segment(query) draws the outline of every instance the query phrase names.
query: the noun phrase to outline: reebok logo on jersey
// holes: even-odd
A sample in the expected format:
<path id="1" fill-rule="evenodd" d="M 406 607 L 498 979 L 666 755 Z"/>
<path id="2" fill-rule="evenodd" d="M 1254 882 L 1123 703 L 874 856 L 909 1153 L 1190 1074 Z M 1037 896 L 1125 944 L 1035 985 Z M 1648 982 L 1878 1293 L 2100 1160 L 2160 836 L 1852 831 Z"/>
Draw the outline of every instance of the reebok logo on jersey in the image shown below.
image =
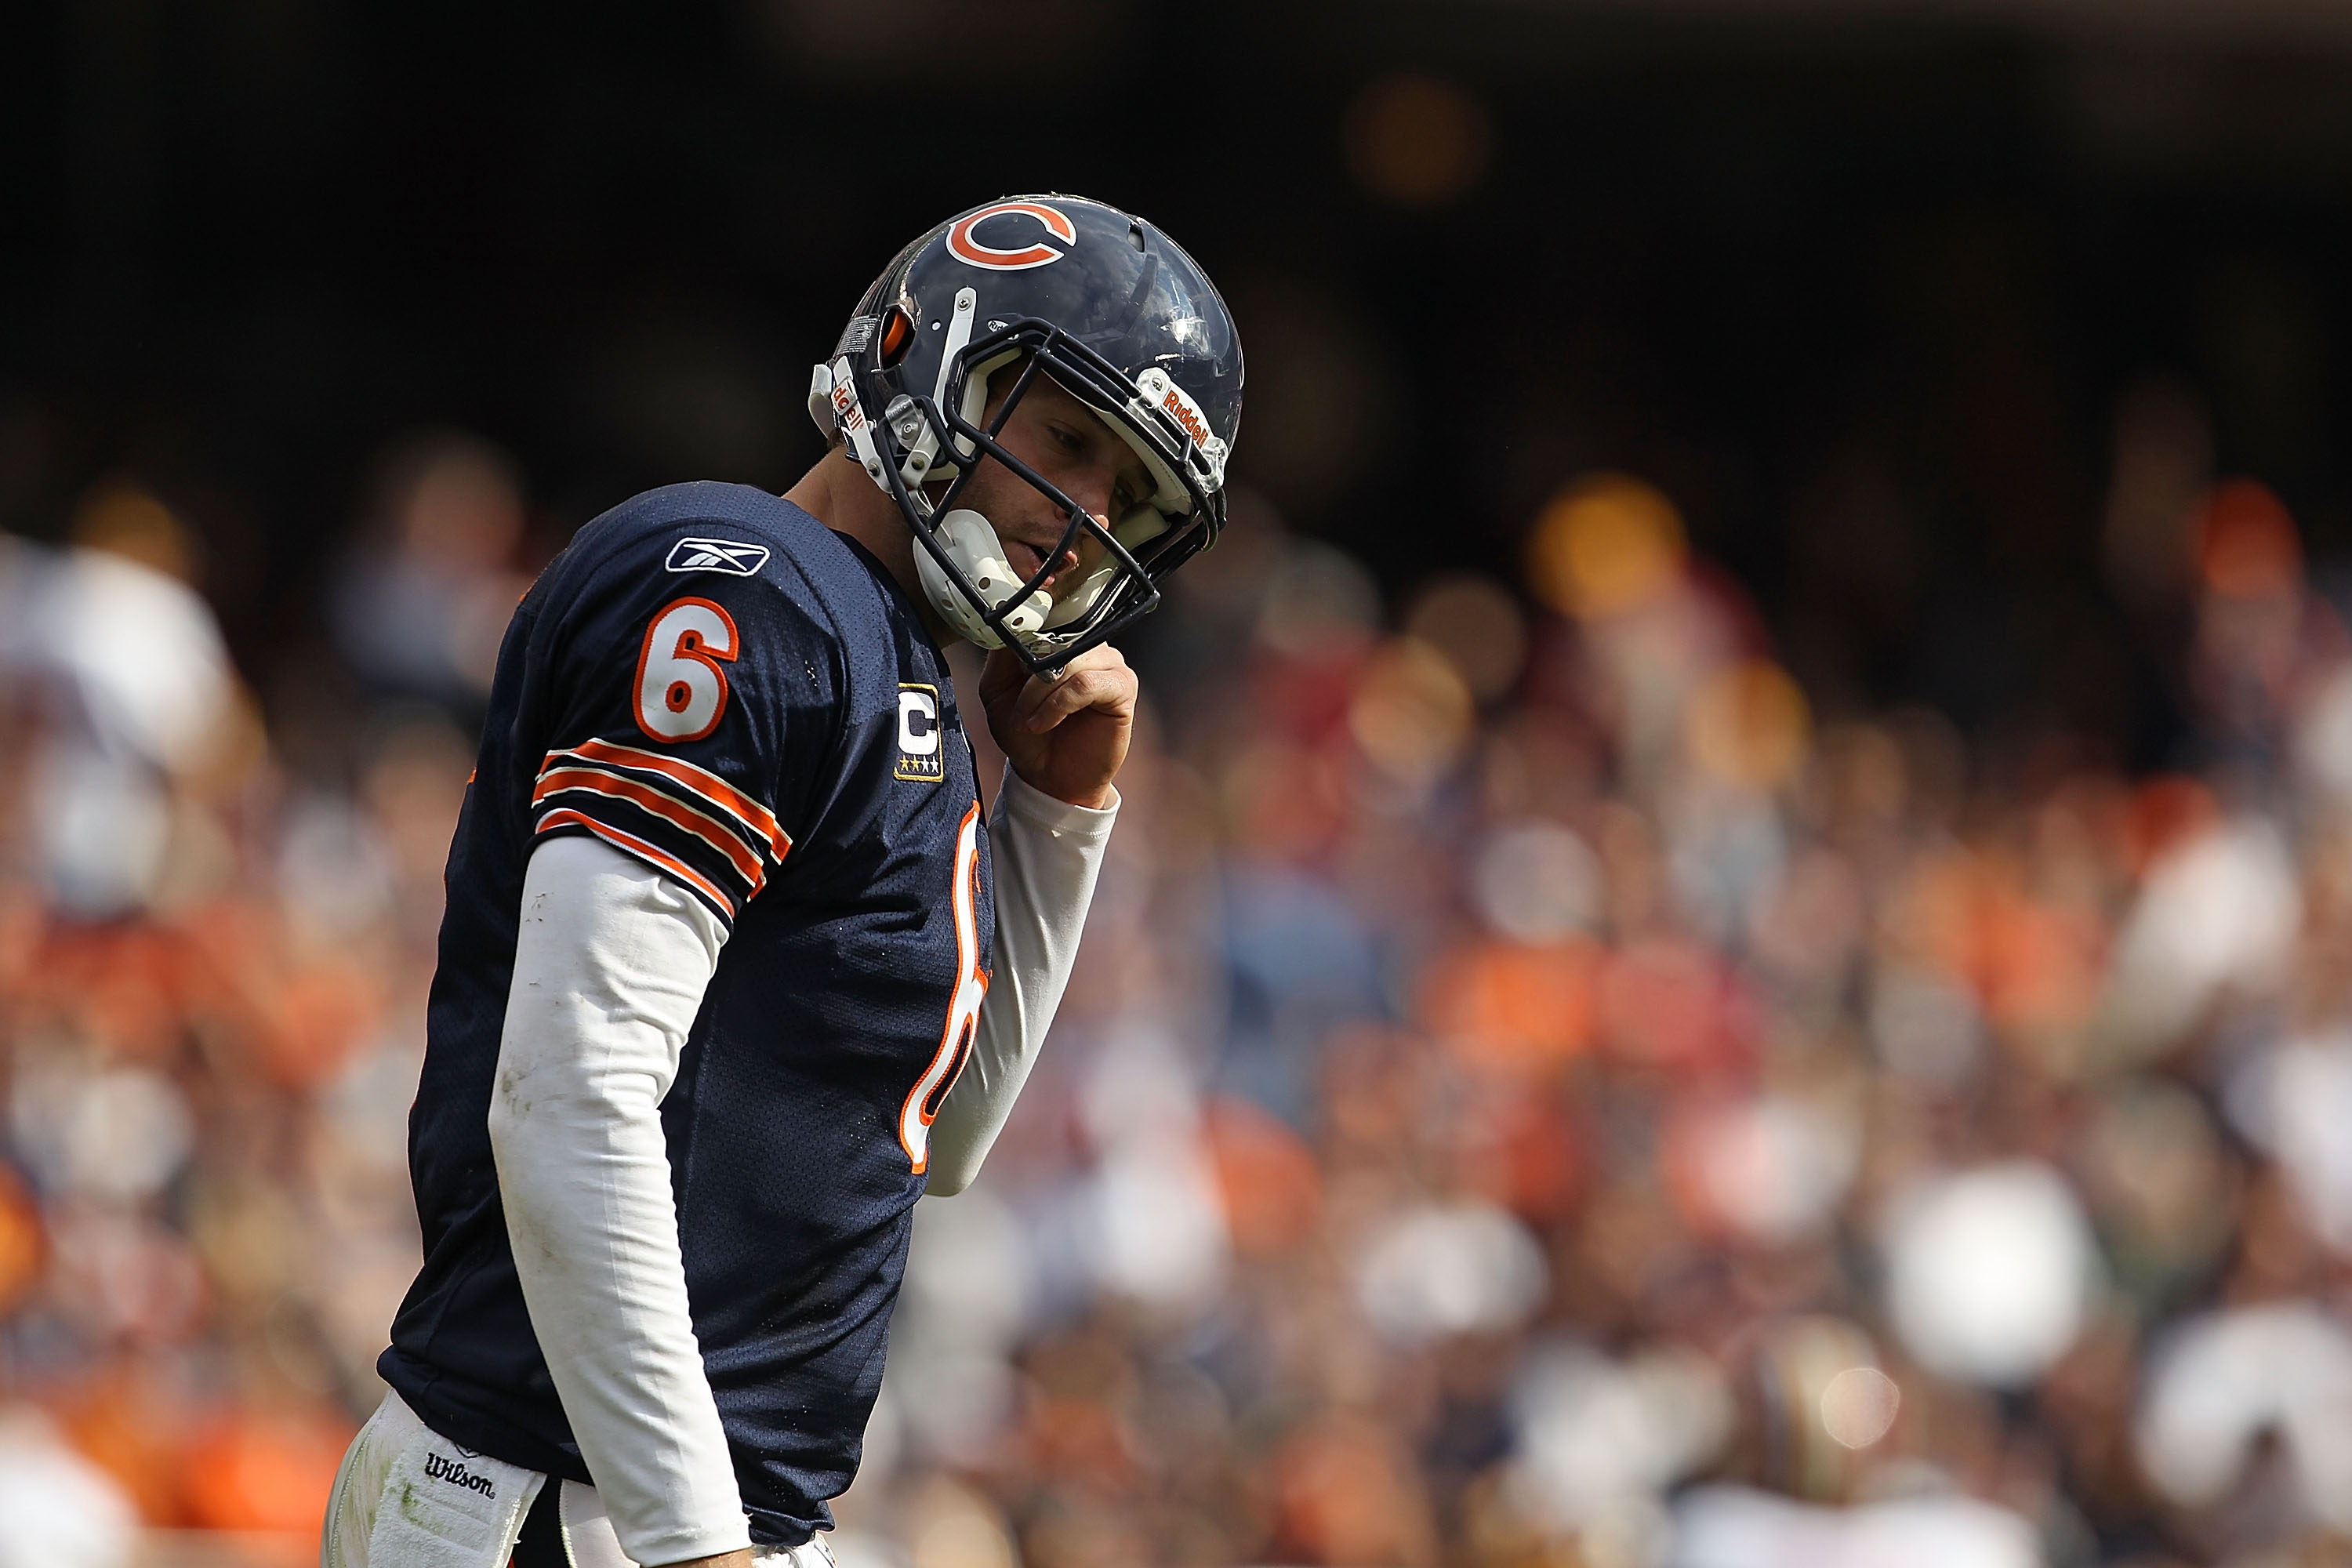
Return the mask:
<path id="1" fill-rule="evenodd" d="M 932 685 L 901 682 L 898 694 L 898 758 L 894 773 L 897 779 L 937 783 L 944 778 L 944 760 L 937 689 Z"/>
<path id="2" fill-rule="evenodd" d="M 764 545 L 688 537 L 676 543 L 666 561 L 666 570 L 674 573 L 713 571 L 748 577 L 757 574 L 768 559 L 772 552 Z"/>
<path id="3" fill-rule="evenodd" d="M 426 1475 L 430 1479 L 446 1481 L 460 1488 L 473 1490 L 495 1501 L 496 1494 L 494 1484 L 488 1476 L 474 1473 L 464 1465 L 428 1449 L 425 1454 L 424 1468 Z"/>

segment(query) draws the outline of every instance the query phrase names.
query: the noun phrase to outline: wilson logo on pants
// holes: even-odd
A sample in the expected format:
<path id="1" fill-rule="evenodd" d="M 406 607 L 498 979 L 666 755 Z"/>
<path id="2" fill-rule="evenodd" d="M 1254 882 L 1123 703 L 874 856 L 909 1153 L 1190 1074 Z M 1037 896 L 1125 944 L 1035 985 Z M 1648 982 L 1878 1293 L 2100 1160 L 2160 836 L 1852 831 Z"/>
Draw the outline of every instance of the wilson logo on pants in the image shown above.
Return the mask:
<path id="1" fill-rule="evenodd" d="M 461 1463 L 428 1450 L 425 1457 L 424 1467 L 426 1477 L 478 1492 L 485 1497 L 496 1500 L 495 1485 L 488 1476 L 473 1472 Z"/>

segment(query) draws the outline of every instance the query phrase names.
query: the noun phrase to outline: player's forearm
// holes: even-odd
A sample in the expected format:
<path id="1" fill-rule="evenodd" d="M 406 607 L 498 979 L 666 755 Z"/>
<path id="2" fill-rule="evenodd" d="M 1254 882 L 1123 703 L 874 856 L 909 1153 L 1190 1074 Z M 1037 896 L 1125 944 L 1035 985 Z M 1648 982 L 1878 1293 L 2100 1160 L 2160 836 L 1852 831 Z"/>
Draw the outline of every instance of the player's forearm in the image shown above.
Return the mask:
<path id="1" fill-rule="evenodd" d="M 489 1123 L 508 1227 L 525 1301 L 561 1400 L 623 1547 L 635 1562 L 669 1564 L 747 1546 L 748 1531 L 722 1428 L 693 1335 L 659 1108 L 723 940 L 715 921 L 689 893 L 594 839 L 563 837 L 541 845 L 528 865 L 516 960 Z"/>
<path id="2" fill-rule="evenodd" d="M 981 1013 L 971 1054 L 930 1129 L 929 1192 L 942 1196 L 960 1192 L 976 1176 L 1029 1074 L 1069 978 L 1118 804 L 1115 793 L 1106 809 L 1091 810 L 1054 799 L 1024 784 L 1008 768 L 990 831 L 995 892 L 995 972 Z"/>

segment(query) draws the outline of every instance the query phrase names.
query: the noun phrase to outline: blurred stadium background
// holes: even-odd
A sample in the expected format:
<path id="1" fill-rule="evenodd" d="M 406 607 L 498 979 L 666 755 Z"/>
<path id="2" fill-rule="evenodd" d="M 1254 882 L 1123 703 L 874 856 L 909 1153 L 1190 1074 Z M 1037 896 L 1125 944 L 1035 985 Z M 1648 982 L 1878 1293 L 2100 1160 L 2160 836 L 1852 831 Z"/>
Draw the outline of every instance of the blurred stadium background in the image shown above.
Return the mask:
<path id="1" fill-rule="evenodd" d="M 1229 288 L 1252 362 L 1233 528 L 1133 648 L 1151 700 L 1122 826 L 1052 1051 L 979 1190 L 925 1209 L 866 1473 L 841 1509 L 844 1568 L 1654 1568 L 2307 1567 L 2352 1562 L 2352 12 L 2332 0 L 1362 4 L 753 0 L 641 9 L 73 0 L 0 22 L 0 1566 L 299 1563 L 415 1251 L 402 1149 L 447 841 L 497 633 L 519 590 L 582 521 L 643 486 L 695 476 L 785 486 L 819 450 L 798 405 L 807 366 L 898 244 L 955 208 L 1021 188 L 1080 189 L 1162 222 Z"/>

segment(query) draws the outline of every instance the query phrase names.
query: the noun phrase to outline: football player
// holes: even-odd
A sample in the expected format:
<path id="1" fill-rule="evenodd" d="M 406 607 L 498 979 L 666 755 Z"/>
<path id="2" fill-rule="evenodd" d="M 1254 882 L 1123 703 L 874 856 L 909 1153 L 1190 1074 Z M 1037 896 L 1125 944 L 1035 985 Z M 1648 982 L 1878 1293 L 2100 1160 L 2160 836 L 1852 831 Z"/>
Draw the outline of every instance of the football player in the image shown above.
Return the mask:
<path id="1" fill-rule="evenodd" d="M 425 1255 L 379 1366 L 391 1390 L 344 1458 L 321 1544 L 326 1568 L 824 1562 L 828 1500 L 849 1485 L 877 1389 L 916 1199 L 970 1183 L 1021 1089 L 1065 985 L 1112 818 L 1137 683 L 1108 640 L 1157 603 L 1160 584 L 1222 528 L 1225 461 L 1240 418 L 1243 361 L 1227 310 L 1193 260 L 1150 224 L 1083 198 L 1043 195 L 987 204 L 923 235 L 872 286 L 814 379 L 809 404 L 832 448 L 785 497 L 711 482 L 643 494 L 590 522 L 521 601 L 504 640 L 482 744 L 456 834 L 409 1152 Z M 972 752 L 938 639 L 950 632 L 991 649 L 979 692 L 1008 768 L 992 816 L 982 815 Z"/>

